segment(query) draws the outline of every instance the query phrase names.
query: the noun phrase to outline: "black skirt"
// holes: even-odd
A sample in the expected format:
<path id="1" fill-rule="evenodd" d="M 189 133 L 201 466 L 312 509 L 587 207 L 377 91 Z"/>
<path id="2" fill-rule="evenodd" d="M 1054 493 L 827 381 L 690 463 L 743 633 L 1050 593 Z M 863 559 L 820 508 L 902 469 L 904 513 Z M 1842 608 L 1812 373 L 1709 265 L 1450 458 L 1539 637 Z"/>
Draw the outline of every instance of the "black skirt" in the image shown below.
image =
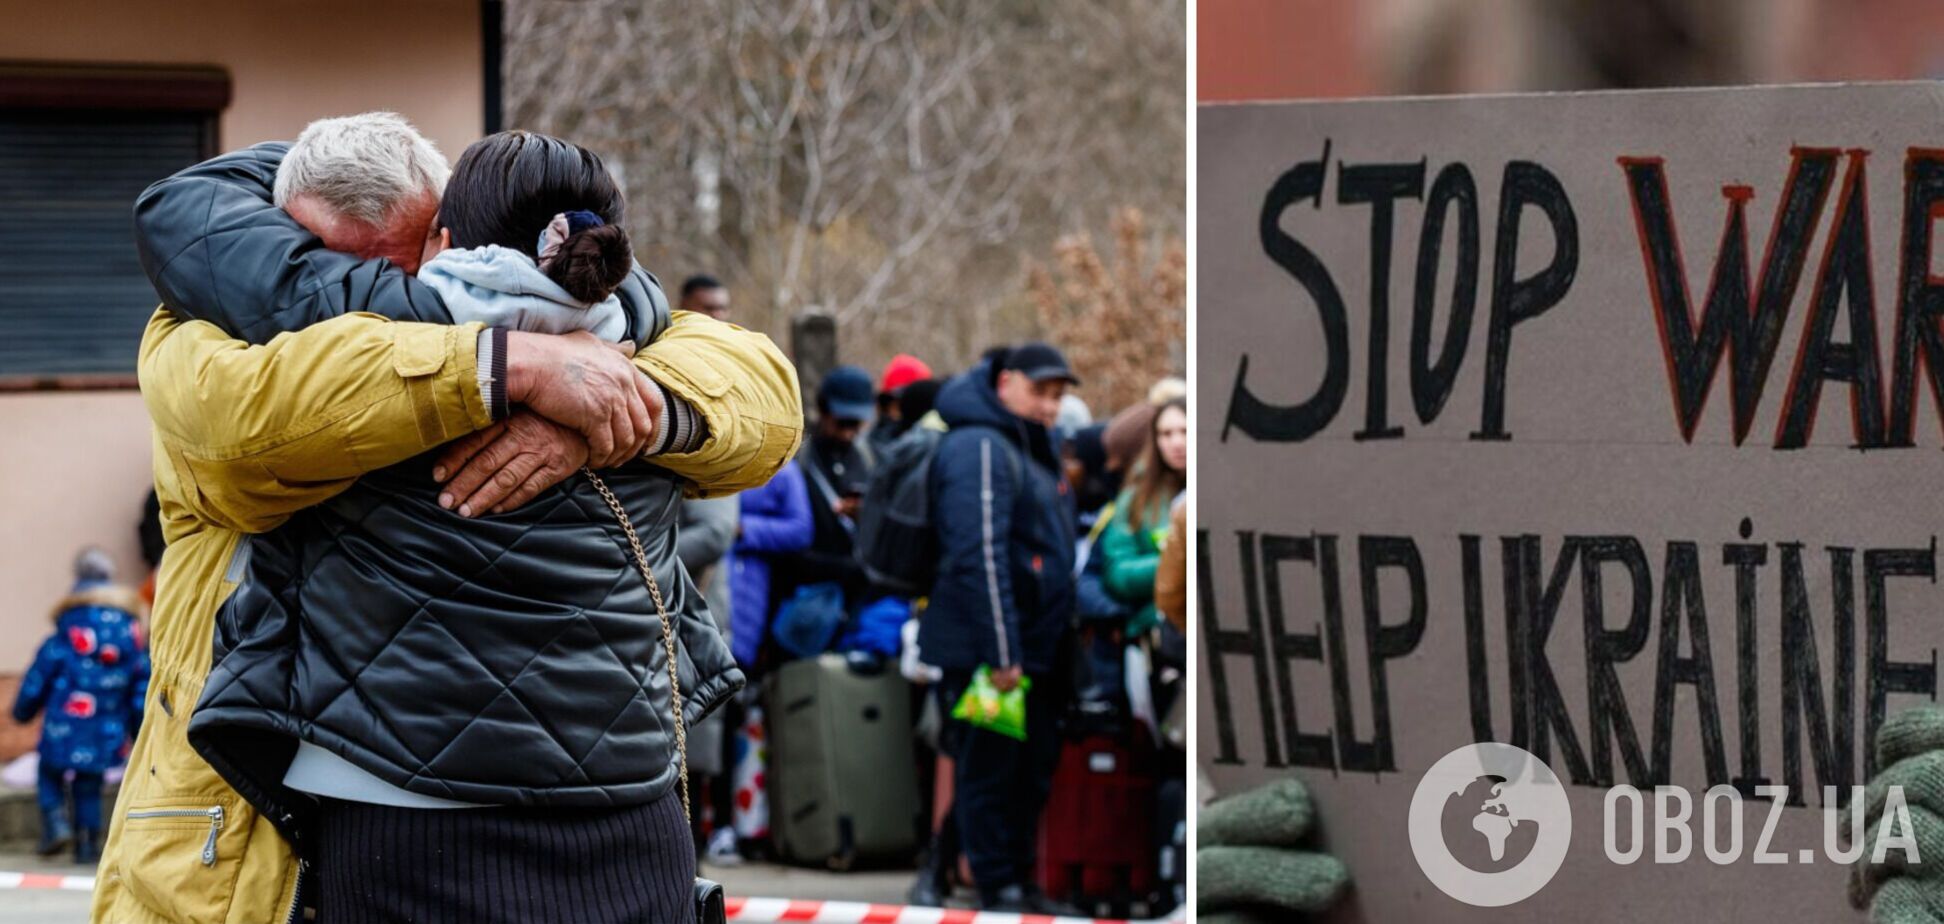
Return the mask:
<path id="1" fill-rule="evenodd" d="M 689 924 L 696 857 L 677 791 L 672 791 L 651 804 L 611 809 L 499 808 L 459 809 L 412 809 L 326 799 L 321 804 L 313 876 L 319 924 L 562 922 L 597 924 Z"/>

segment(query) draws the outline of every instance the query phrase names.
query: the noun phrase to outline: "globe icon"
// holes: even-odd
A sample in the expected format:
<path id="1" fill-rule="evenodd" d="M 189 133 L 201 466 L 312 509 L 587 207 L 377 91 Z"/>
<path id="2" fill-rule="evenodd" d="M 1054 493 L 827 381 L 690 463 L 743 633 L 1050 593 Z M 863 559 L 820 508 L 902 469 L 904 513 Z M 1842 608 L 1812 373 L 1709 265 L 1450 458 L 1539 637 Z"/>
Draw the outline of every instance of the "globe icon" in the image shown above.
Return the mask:
<path id="1" fill-rule="evenodd" d="M 1504 777 L 1490 774 L 1477 776 L 1461 790 L 1450 794 L 1443 804 L 1440 821 L 1444 844 L 1451 857 L 1467 868 L 1480 873 L 1498 873 L 1516 868 L 1530 856 L 1539 837 L 1540 826 L 1536 820 L 1513 817 L 1505 802 L 1500 799 L 1500 788 L 1507 782 Z"/>

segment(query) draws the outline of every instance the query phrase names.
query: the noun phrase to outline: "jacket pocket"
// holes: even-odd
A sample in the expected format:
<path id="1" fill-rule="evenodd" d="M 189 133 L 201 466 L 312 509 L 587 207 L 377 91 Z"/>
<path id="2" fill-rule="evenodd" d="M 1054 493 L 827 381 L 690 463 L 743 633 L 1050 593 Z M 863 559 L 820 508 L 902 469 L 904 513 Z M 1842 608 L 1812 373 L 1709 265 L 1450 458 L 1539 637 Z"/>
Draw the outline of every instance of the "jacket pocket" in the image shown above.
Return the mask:
<path id="1" fill-rule="evenodd" d="M 150 910 L 170 920 L 192 924 L 219 924 L 227 917 L 247 835 L 236 805 L 231 799 L 208 796 L 183 796 L 137 801 L 124 811 L 117 873 L 131 895 Z"/>

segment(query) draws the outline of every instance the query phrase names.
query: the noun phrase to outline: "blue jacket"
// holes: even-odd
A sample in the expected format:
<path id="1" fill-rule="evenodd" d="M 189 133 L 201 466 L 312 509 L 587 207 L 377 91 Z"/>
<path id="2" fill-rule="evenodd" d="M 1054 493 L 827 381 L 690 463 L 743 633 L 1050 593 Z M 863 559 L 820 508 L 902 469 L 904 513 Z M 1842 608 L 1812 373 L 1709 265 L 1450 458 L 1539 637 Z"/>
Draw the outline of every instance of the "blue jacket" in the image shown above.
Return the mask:
<path id="1" fill-rule="evenodd" d="M 922 660 L 944 669 L 971 670 L 983 663 L 996 667 L 1020 664 L 1030 676 L 1054 671 L 1056 650 L 1074 612 L 1075 511 L 1053 438 L 1045 427 L 1020 418 L 1003 408 L 991 382 L 989 365 L 983 363 L 949 381 L 940 391 L 935 408 L 949 428 L 934 455 L 930 477 L 932 513 L 941 553 L 938 575 L 918 632 Z"/>
<path id="2" fill-rule="evenodd" d="M 12 710 L 14 720 L 25 723 L 46 709 L 38 751 L 43 765 L 86 772 L 101 772 L 123 763 L 126 747 L 139 725 L 149 674 L 149 659 L 136 615 L 142 605 L 132 591 L 109 585 L 79 586 L 56 609 L 56 631 L 41 646 L 22 682 Z"/>
<path id="3" fill-rule="evenodd" d="M 814 534 L 813 514 L 804 473 L 796 464 L 785 465 L 767 484 L 740 494 L 740 535 L 731 552 L 732 655 L 745 667 L 754 666 L 768 627 L 771 604 L 772 557 L 808 549 Z"/>

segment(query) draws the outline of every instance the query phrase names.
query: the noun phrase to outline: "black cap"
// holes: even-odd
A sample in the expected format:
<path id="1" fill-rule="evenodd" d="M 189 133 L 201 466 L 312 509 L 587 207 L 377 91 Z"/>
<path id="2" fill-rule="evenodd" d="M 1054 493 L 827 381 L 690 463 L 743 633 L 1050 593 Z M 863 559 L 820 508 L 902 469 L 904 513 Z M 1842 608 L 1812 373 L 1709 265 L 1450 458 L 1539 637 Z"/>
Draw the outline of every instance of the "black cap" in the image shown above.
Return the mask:
<path id="1" fill-rule="evenodd" d="M 1018 372 L 1037 382 L 1053 380 L 1062 380 L 1076 386 L 1082 383 L 1072 371 L 1065 357 L 1057 348 L 1042 342 L 1029 342 L 1008 350 L 1001 369 Z"/>
<path id="2" fill-rule="evenodd" d="M 861 368 L 846 365 L 836 367 L 826 374 L 818 389 L 818 399 L 834 418 L 867 421 L 874 416 L 876 390 L 870 375 Z"/>

